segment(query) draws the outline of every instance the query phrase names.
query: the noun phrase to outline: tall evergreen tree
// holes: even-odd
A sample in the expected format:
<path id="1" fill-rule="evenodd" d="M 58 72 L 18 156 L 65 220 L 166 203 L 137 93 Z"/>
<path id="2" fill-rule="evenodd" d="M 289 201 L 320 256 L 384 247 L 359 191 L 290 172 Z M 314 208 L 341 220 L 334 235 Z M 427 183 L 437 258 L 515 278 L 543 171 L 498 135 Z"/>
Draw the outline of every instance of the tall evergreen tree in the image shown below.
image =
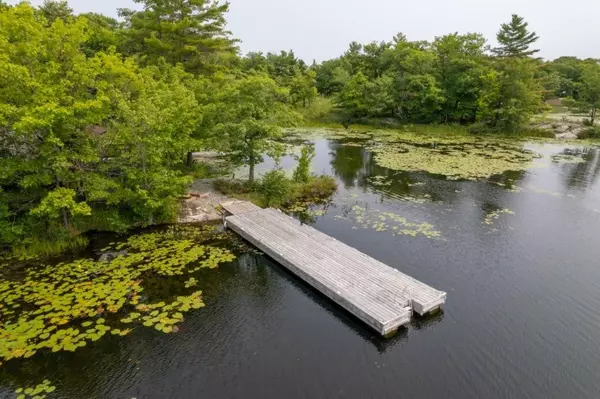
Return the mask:
<path id="1" fill-rule="evenodd" d="M 236 41 L 230 37 L 230 32 L 225 29 L 226 21 L 224 16 L 229 11 L 229 4 L 211 0 L 133 0 L 137 3 L 143 4 L 143 11 L 137 11 L 126 9 L 120 10 L 120 14 L 125 20 L 129 39 L 124 46 L 125 53 L 133 54 L 140 54 L 145 62 L 149 64 L 155 64 L 162 56 L 170 63 L 174 64 L 181 63 L 188 72 L 197 73 L 212 69 L 214 65 L 222 64 L 226 60 L 236 55 L 237 49 L 235 45 Z"/>
<path id="2" fill-rule="evenodd" d="M 498 48 L 493 49 L 494 53 L 499 56 L 510 57 L 528 57 L 540 51 L 538 49 L 530 49 L 531 45 L 537 41 L 540 37 L 534 32 L 530 32 L 528 29 L 528 23 L 524 21 L 524 18 L 517 15 L 513 14 L 510 22 L 501 25 L 501 28 L 497 34 L 497 39 L 500 45 Z"/>
<path id="3" fill-rule="evenodd" d="M 56 19 L 61 19 L 64 21 L 73 16 L 73 9 L 69 5 L 67 1 L 63 1 L 45 0 L 42 6 L 38 7 L 40 12 L 46 19 L 50 26 Z"/>

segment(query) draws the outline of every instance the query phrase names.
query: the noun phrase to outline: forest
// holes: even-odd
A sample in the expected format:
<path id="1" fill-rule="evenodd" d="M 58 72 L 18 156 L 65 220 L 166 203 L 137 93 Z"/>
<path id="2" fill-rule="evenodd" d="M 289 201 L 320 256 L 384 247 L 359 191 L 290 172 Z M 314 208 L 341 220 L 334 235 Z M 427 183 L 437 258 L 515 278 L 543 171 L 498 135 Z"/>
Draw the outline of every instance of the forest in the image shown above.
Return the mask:
<path id="1" fill-rule="evenodd" d="M 526 129 L 533 115 L 547 111 L 546 99 L 563 98 L 570 109 L 587 115 L 592 136 L 597 133 L 594 123 L 600 103 L 600 61 L 561 57 L 549 62 L 536 57 L 537 36 L 522 17 L 514 15 L 498 32 L 499 47 L 491 48 L 483 35 L 453 33 L 427 41 L 411 41 L 401 33 L 388 42 L 352 43 L 344 54 L 330 61 L 306 63 L 292 52 L 240 54 L 239 41 L 226 28 L 228 4 L 205 0 L 137 0 L 142 10 L 119 9 L 119 19 L 91 13 L 76 15 L 65 1 L 48 1 L 36 8 L 25 2 L 11 6 L 0 1 L 0 250 L 57 245 L 61 250 L 77 244 L 79 234 L 90 230 L 118 231 L 175 220 L 179 200 L 192 180 L 193 168 L 187 162 L 189 152 L 208 149 L 226 152 L 234 164 L 255 166 L 286 127 L 332 120 L 346 126 L 379 118 L 392 118 L 400 123 L 459 124 L 468 126 L 473 132 L 512 133 Z"/>

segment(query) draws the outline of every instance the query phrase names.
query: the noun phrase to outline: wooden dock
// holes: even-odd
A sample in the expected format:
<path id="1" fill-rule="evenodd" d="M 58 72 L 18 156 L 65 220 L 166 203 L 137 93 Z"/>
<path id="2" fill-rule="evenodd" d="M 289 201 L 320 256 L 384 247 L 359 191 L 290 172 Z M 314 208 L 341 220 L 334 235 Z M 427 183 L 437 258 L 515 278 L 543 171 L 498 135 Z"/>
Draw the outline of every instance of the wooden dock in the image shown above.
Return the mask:
<path id="1" fill-rule="evenodd" d="M 404 274 L 337 240 L 274 209 L 263 209 L 245 201 L 231 201 L 221 205 L 229 216 L 226 217 L 227 226 L 303 280 L 373 328 L 384 336 L 392 334 L 401 326 L 409 322 L 413 311 L 422 315 L 443 307 L 447 293 L 435 289 Z"/>

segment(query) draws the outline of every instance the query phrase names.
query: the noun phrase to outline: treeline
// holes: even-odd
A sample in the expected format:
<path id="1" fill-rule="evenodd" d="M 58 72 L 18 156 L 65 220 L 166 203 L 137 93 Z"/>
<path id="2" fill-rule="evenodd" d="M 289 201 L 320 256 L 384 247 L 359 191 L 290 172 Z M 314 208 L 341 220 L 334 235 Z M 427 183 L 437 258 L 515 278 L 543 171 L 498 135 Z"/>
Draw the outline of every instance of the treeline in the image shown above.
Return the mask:
<path id="1" fill-rule="evenodd" d="M 13 247 L 51 249 L 57 242 L 67 247 L 77 233 L 94 229 L 120 231 L 132 226 L 172 221 L 176 215 L 179 198 L 185 193 L 191 180 L 185 162 L 189 151 L 212 148 L 229 152 L 234 161 L 252 166 L 260 160 L 270 138 L 278 134 L 280 126 L 296 123 L 301 117 L 292 110 L 295 104 L 308 104 L 315 95 L 313 72 L 289 53 L 241 58 L 238 53 L 237 42 L 225 28 L 227 5 L 207 0 L 140 0 L 142 11 L 120 10 L 120 21 L 98 14 L 74 15 L 66 2 L 47 1 L 37 9 L 25 2 L 11 7 L 0 2 L 0 251 Z M 286 61 L 293 58 L 298 67 L 286 68 Z"/>
<path id="2" fill-rule="evenodd" d="M 133 226 L 173 221 L 180 200 L 191 180 L 187 161 L 190 150 L 215 149 L 229 153 L 233 162 L 249 165 L 251 174 L 283 127 L 300 123 L 304 114 L 319 103 L 332 101 L 345 123 L 372 117 L 394 117 L 401 121 L 476 124 L 487 129 L 502 131 L 518 129 L 543 107 L 543 99 L 554 96 L 569 97 L 571 106 L 594 117 L 600 101 L 600 77 L 598 61 L 563 58 L 550 63 L 533 58 L 537 50 L 530 48 L 538 38 L 517 15 L 499 31 L 499 49 L 489 49 L 483 36 L 451 34 L 429 42 L 411 42 L 399 34 L 390 43 L 352 44 L 346 54 L 336 59 L 309 66 L 290 52 L 239 55 L 238 42 L 226 29 L 227 4 L 208 0 L 134 0 L 143 6 L 139 11 L 121 9 L 119 20 L 93 13 L 75 15 L 66 1 L 47 1 L 38 9 L 25 2 L 11 7 L 0 1 L 0 250 L 69 243 L 78 233 L 93 230 L 121 231 Z"/>
<path id="3" fill-rule="evenodd" d="M 389 42 L 362 44 L 353 42 L 342 56 L 315 66 L 318 92 L 332 98 L 349 121 L 358 121 L 373 117 L 391 117 L 410 122 L 476 124 L 481 129 L 504 132 L 516 131 L 525 127 L 533 115 L 545 109 L 544 100 L 555 97 L 571 97 L 570 105 L 594 118 L 600 103 L 600 65 L 597 59 L 579 60 L 573 57 L 564 57 L 548 63 L 534 56 L 539 50 L 534 47 L 538 37 L 521 17 L 514 14 L 510 22 L 502 25 L 497 36 L 499 47 L 491 49 L 482 35 L 455 33 L 436 38 L 433 42 L 409 41 L 404 34 L 398 34 Z"/>

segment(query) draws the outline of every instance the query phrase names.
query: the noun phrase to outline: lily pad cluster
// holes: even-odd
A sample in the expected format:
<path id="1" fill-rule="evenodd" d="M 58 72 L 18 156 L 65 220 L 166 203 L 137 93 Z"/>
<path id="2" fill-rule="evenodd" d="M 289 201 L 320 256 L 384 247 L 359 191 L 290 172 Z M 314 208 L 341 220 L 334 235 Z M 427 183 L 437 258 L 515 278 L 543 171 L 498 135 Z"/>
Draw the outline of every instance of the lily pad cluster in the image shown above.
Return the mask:
<path id="1" fill-rule="evenodd" d="M 392 185 L 392 180 L 389 180 L 386 176 L 376 175 L 377 176 L 372 176 L 367 179 L 372 185 L 382 187 L 388 187 Z"/>
<path id="2" fill-rule="evenodd" d="M 0 361 L 34 356 L 39 350 L 62 351 L 74 351 L 110 333 L 117 335 L 126 335 L 137 325 L 152 327 L 166 333 L 176 331 L 175 325 L 183 321 L 183 313 L 204 306 L 199 290 L 170 301 L 152 302 L 144 292 L 144 279 L 190 274 L 203 268 L 214 268 L 222 263 L 232 261 L 235 257 L 232 252 L 214 245 L 205 245 L 205 241 L 219 239 L 221 234 L 210 228 L 187 227 L 134 236 L 123 243 L 111 245 L 108 249 L 117 248 L 121 251 L 111 261 L 100 261 L 92 259 L 81 259 L 67 263 L 33 266 L 10 278 L 0 276 Z M 182 285 L 182 294 L 192 284 Z"/>
<path id="3" fill-rule="evenodd" d="M 375 154 L 375 162 L 380 166 L 399 171 L 424 172 L 445 176 L 449 179 L 457 179 L 475 180 L 487 178 L 509 171 L 521 171 L 530 168 L 534 159 L 540 155 L 526 149 L 518 141 L 487 137 L 483 138 L 450 134 L 428 134 L 410 130 L 406 130 L 391 130 L 361 131 L 334 129 L 323 129 L 304 132 L 305 135 L 322 137 L 343 142 L 350 140 L 352 144 L 360 144 Z M 302 134 L 301 130 L 294 134 Z"/>
<path id="4" fill-rule="evenodd" d="M 469 180 L 476 180 L 486 178 L 509 171 L 519 171 L 528 169 L 536 154 L 519 147 L 496 144 L 472 142 L 471 139 L 452 143 L 424 145 L 413 142 L 390 142 L 372 147 L 375 154 L 375 162 L 380 166 L 395 170 L 410 171 L 417 172 L 421 171 L 444 176 L 452 180 L 464 179 Z"/>
<path id="5" fill-rule="evenodd" d="M 43 382 L 33 387 L 20 388 L 16 389 L 17 399 L 43 399 L 50 393 L 54 392 L 56 388 L 52 386 L 50 380 L 43 380 Z"/>
<path id="6" fill-rule="evenodd" d="M 405 218 L 392 212 L 385 212 L 375 209 L 367 209 L 357 204 L 353 206 L 346 216 L 335 216 L 339 219 L 344 218 L 353 218 L 356 223 L 363 228 L 368 229 L 372 229 L 379 232 L 391 232 L 394 236 L 399 235 L 405 235 L 415 237 L 420 236 L 424 236 L 428 238 L 437 238 L 441 237 L 441 232 L 434 230 L 434 226 L 428 223 L 420 223 L 410 222 Z"/>
<path id="7" fill-rule="evenodd" d="M 512 215 L 516 214 L 511 210 L 509 209 L 501 209 L 487 213 L 483 222 L 483 224 L 488 225 L 493 225 L 496 220 L 500 218 L 500 217 L 505 214 Z"/>
<path id="8" fill-rule="evenodd" d="M 574 154 L 556 154 L 551 156 L 551 158 L 552 162 L 557 163 L 585 163 L 586 161 L 582 156 L 582 154 L 572 155 Z"/>

